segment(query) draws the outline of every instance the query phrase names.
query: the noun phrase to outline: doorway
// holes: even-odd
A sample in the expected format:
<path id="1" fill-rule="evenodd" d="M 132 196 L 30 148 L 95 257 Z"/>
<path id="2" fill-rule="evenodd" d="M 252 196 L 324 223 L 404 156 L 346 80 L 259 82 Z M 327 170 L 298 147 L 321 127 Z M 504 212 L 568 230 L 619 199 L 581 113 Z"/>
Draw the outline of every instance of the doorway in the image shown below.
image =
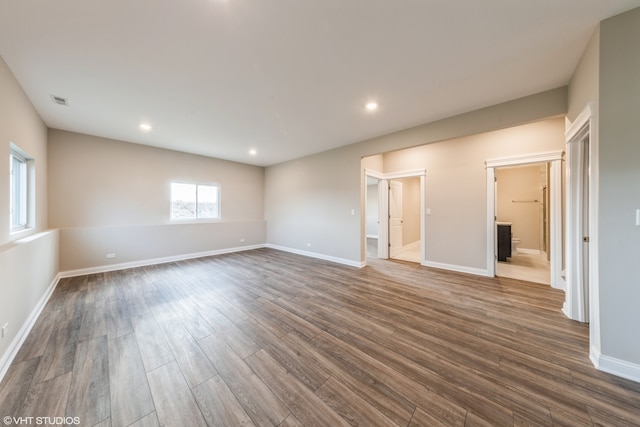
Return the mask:
<path id="1" fill-rule="evenodd" d="M 366 258 L 393 259 L 418 263 L 422 263 L 424 258 L 424 215 L 420 215 L 424 210 L 424 170 L 411 171 L 387 174 L 383 174 L 365 169 L 365 238 L 364 245 Z"/>
<path id="2" fill-rule="evenodd" d="M 549 283 L 553 288 L 565 289 L 566 285 L 562 276 L 562 262 L 563 258 L 562 243 L 562 164 L 563 152 L 552 152 L 497 159 L 486 160 L 487 172 L 487 271 L 490 277 L 495 277 L 497 268 L 498 248 L 497 233 L 498 229 L 497 200 L 497 180 L 496 172 L 497 168 L 514 167 L 548 163 L 547 197 L 548 201 L 548 214 L 546 220 L 549 224 L 548 239 L 546 243 L 549 257 Z M 511 200 L 530 202 L 537 199 L 526 199 L 520 200 L 515 198 Z"/>
<path id="3" fill-rule="evenodd" d="M 550 164 L 546 162 L 496 168 L 495 172 L 497 233 L 497 253 L 496 276 L 505 277 L 550 285 L 549 247 L 548 242 L 550 234 L 549 209 Z"/>
<path id="4" fill-rule="evenodd" d="M 420 177 L 406 177 L 402 178 L 393 179 L 389 181 L 389 258 L 416 263 L 421 263 L 420 252 L 421 241 L 420 230 L 420 205 L 421 201 L 420 192 Z"/>

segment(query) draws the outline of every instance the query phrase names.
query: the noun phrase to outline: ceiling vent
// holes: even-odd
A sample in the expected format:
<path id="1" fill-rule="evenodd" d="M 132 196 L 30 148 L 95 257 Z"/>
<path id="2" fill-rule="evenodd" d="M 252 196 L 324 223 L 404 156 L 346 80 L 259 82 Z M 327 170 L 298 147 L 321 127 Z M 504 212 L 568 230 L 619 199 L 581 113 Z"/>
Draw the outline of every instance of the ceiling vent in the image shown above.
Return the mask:
<path id="1" fill-rule="evenodd" d="M 68 99 L 64 98 L 59 96 L 51 95 L 51 97 L 54 103 L 55 103 L 62 106 L 69 106 Z"/>

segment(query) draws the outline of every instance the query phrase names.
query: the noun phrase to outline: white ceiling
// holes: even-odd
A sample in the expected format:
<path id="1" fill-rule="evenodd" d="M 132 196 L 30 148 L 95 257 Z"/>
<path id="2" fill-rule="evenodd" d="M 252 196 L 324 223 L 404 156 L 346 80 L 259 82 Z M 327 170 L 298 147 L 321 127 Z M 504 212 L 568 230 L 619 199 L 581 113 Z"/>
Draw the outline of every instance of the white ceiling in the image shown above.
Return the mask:
<path id="1" fill-rule="evenodd" d="M 259 165 L 269 165 L 355 142 L 460 113 L 566 85 L 598 21 L 639 6 L 640 0 L 157 0 L 0 0 L 0 53 L 49 127 L 155 146 Z M 381 107 L 374 113 L 366 112 L 364 103 L 376 99 Z M 53 103 L 51 94 L 69 99 L 68 108 Z M 154 127 L 146 134 L 138 127 L 144 120 Z M 257 150 L 255 157 L 248 154 L 250 147 Z"/>

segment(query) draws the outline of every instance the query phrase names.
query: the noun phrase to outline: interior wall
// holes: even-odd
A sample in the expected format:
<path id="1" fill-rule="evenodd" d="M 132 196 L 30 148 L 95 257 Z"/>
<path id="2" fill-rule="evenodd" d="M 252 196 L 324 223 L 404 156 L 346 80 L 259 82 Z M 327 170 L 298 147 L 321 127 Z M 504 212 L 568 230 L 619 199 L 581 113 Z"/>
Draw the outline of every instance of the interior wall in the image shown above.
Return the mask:
<path id="1" fill-rule="evenodd" d="M 525 166 L 514 168 L 500 168 L 496 169 L 497 187 L 497 220 L 501 222 L 511 222 L 513 237 L 521 239 L 520 249 L 540 250 L 541 246 L 540 238 L 541 220 L 542 193 L 540 187 L 540 166 Z"/>
<path id="2" fill-rule="evenodd" d="M 58 130 L 49 130 L 49 165 L 50 225 L 60 229 L 60 267 L 62 271 L 75 270 L 191 254 L 264 244 L 266 239 L 263 204 L 264 168 L 135 144 Z M 170 222 L 170 184 L 172 180 L 205 183 L 219 183 L 221 187 L 221 221 L 175 223 Z M 116 258 L 106 259 L 106 253 L 114 253 Z"/>
<path id="3" fill-rule="evenodd" d="M 0 338 L 0 380 L 8 366 L 11 354 L 21 337 L 19 333 L 25 327 L 55 279 L 58 269 L 58 259 L 57 232 L 47 232 L 47 131 L 45 125 L 0 56 L 0 131 L 0 152 L 3 156 L 0 165 L 0 225 L 0 265 L 0 327 L 8 324 L 4 338 Z M 34 159 L 35 173 L 35 221 L 34 228 L 18 233 L 10 233 L 9 204 L 10 192 L 9 169 L 10 142 L 17 144 Z"/>
<path id="4" fill-rule="evenodd" d="M 600 25 L 598 25 L 585 49 L 568 86 L 568 104 L 567 119 L 573 122 L 584 109 L 588 103 L 593 102 L 596 109 L 598 108 L 599 92 L 600 43 Z M 594 133 L 592 128 L 592 134 Z"/>
<path id="5" fill-rule="evenodd" d="M 360 266 L 365 260 L 364 236 L 366 219 L 360 206 L 364 206 L 364 170 L 368 164 L 362 158 L 405 148 L 423 145 L 468 135 L 472 135 L 545 119 L 566 113 L 566 87 L 554 90 L 489 107 L 324 152 L 268 167 L 265 174 L 265 217 L 267 221 L 267 239 L 270 244 L 296 251 L 303 251 Z M 469 264 L 484 265 L 483 261 L 474 259 Z M 463 254 L 463 259 L 453 258 L 455 262 L 466 262 Z M 437 184 L 450 186 L 453 182 Z M 352 208 L 357 215 L 351 215 Z M 482 236 L 472 237 L 484 240 Z M 479 249 L 483 255 L 486 249 Z M 544 151 L 542 147 L 534 150 Z"/>
<path id="6" fill-rule="evenodd" d="M 7 209 L 0 209 L 0 228 L 0 245 L 20 238 L 33 233 L 47 229 L 47 128 L 9 69 L 0 56 L 0 149 L 4 160 L 0 161 L 0 198 Z M 33 158 L 36 173 L 35 194 L 36 211 L 34 228 L 28 232 L 11 234 L 9 228 L 10 220 L 9 213 L 10 187 L 9 183 L 10 175 L 9 163 L 10 147 L 12 141 Z"/>
<path id="7" fill-rule="evenodd" d="M 560 117 L 486 133 L 434 143 L 408 149 L 389 152 L 384 155 L 384 173 L 425 168 L 426 172 L 425 183 L 426 209 L 430 209 L 430 215 L 425 216 L 425 256 L 427 263 L 459 267 L 479 273 L 486 270 L 486 241 L 487 201 L 485 160 L 537 153 L 560 151 L 564 150 L 564 119 Z"/>
<path id="8" fill-rule="evenodd" d="M 599 182 L 598 222 L 599 234 L 599 287 L 601 342 L 601 351 L 603 355 L 635 364 L 636 368 L 636 377 L 640 378 L 640 341 L 637 328 L 640 323 L 640 281 L 640 227 L 636 223 L 637 209 L 640 209 L 640 128 L 638 124 L 638 112 L 640 108 L 640 36 L 640 7 L 602 22 L 600 32 Z"/>

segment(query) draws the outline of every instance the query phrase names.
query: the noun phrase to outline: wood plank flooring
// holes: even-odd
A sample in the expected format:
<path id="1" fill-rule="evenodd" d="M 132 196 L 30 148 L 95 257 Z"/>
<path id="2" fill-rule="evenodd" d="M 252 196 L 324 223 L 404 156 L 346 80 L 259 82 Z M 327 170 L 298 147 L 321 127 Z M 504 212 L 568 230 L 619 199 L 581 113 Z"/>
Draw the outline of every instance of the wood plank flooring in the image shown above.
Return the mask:
<path id="1" fill-rule="evenodd" d="M 0 417 L 78 417 L 82 426 L 417 426 L 640 425 L 640 385 L 595 370 L 588 359 L 588 326 L 566 319 L 560 312 L 564 294 L 543 285 L 508 279 L 491 279 L 430 269 L 411 263 L 371 260 L 367 268 L 358 269 L 268 249 L 258 250 L 62 280 L 0 385 Z"/>

